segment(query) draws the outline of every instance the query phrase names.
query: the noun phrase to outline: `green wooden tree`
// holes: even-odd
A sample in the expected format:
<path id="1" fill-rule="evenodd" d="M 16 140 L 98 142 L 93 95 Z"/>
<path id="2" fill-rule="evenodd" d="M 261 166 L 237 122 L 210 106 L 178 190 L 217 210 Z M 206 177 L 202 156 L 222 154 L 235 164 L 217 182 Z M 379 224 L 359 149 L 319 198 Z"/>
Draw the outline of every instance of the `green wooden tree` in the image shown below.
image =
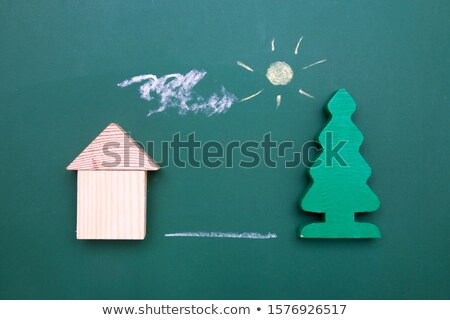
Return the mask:
<path id="1" fill-rule="evenodd" d="M 303 238 L 380 238 L 380 232 L 376 224 L 355 222 L 355 213 L 376 211 L 379 207 L 380 203 L 377 197 L 366 183 L 371 174 L 371 169 L 359 152 L 359 148 L 364 139 L 362 134 L 351 120 L 351 116 L 356 108 L 356 103 L 346 90 L 340 88 L 329 102 L 326 109 L 331 118 L 321 133 L 318 139 L 323 148 L 313 165 L 309 170 L 311 182 L 303 197 L 299 202 L 301 208 L 305 211 L 319 213 L 323 213 L 324 221 L 319 223 L 310 223 L 299 229 L 299 236 Z"/>

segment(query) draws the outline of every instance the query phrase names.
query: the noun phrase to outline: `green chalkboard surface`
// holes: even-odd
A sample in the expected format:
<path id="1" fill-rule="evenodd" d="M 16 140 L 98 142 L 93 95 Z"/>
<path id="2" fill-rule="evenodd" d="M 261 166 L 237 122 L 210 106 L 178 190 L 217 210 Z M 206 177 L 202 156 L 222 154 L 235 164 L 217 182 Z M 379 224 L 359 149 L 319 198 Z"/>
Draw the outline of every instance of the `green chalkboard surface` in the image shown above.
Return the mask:
<path id="1" fill-rule="evenodd" d="M 450 299 L 450 187 L 448 120 L 450 116 L 450 36 L 449 1 L 151 1 L 0 1 L 0 131 L 3 141 L 0 163 L 0 299 Z M 286 167 L 285 159 L 291 159 L 320 133 L 327 120 L 323 107 L 339 88 L 346 88 L 358 105 L 352 119 L 365 138 L 360 151 L 373 170 L 367 183 L 382 203 L 378 211 L 357 215 L 357 220 L 377 224 L 382 234 L 381 239 L 300 239 L 297 234 L 299 226 L 321 219 L 319 214 L 302 212 L 297 203 L 308 184 L 306 162 Z M 147 235 L 144 241 L 76 241 L 76 173 L 64 169 L 110 122 L 117 122 L 145 147 L 157 163 L 169 162 L 159 172 L 149 172 Z M 249 168 L 238 166 L 241 161 L 251 162 L 253 158 L 235 148 L 218 168 L 176 165 L 173 154 L 164 160 L 164 142 L 187 139 L 191 133 L 200 144 L 260 143 L 269 133 L 273 143 L 292 142 L 293 148 L 271 150 L 253 149 L 263 160 L 270 156 L 277 166 L 262 162 Z M 277 236 L 266 239 L 170 237 L 166 234 L 187 232 L 253 233 Z M 198 147 L 193 154 L 199 160 L 206 155 Z M 190 153 L 183 148 L 179 158 L 186 159 Z"/>

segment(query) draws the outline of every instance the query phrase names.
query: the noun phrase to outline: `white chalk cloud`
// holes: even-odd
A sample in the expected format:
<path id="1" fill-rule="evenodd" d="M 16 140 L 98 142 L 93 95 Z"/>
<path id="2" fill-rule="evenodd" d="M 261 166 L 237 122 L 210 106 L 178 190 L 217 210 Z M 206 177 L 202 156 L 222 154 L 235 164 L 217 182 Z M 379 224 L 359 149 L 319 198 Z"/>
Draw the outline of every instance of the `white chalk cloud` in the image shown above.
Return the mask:
<path id="1" fill-rule="evenodd" d="M 159 96 L 160 103 L 159 107 L 149 111 L 148 116 L 157 113 L 162 112 L 170 108 L 178 109 L 178 113 L 182 115 L 192 112 L 195 113 L 202 112 L 209 116 L 226 112 L 238 100 L 236 96 L 228 91 L 222 86 L 219 93 L 213 93 L 210 97 L 205 98 L 195 93 L 194 88 L 205 76 L 207 72 L 203 70 L 192 70 L 184 75 L 179 73 L 169 74 L 159 78 L 153 74 L 141 75 L 133 77 L 118 84 L 118 86 L 124 88 L 136 83 L 142 83 L 139 88 L 140 98 L 150 101 Z"/>

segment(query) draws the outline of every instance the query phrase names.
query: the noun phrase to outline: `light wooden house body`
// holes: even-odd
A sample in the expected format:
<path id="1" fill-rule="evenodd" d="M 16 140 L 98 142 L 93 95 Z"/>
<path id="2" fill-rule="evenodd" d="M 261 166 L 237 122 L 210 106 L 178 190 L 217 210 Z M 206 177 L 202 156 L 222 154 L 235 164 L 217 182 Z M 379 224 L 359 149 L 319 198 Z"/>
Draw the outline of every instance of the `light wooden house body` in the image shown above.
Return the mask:
<path id="1" fill-rule="evenodd" d="M 147 171 L 156 171 L 160 168 L 149 155 L 117 124 L 111 123 L 105 130 L 101 132 L 67 168 L 67 170 L 77 170 L 77 239 L 121 239 L 140 240 L 144 239 L 146 234 L 147 180 Z"/>

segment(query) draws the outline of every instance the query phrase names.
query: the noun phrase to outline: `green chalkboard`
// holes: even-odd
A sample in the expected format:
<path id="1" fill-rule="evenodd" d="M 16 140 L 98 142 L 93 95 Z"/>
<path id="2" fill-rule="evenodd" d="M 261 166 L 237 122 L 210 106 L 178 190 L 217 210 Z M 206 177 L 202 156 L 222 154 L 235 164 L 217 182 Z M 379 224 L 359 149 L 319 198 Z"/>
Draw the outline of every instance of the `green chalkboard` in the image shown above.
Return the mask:
<path id="1" fill-rule="evenodd" d="M 450 254 L 449 132 L 450 1 L 157 1 L 0 1 L 0 127 L 2 139 L 0 174 L 0 299 L 340 299 L 450 299 Z M 367 183 L 382 203 L 379 211 L 358 215 L 356 219 L 378 225 L 383 238 L 360 240 L 299 239 L 298 226 L 320 219 L 317 214 L 302 212 L 296 203 L 309 183 L 305 163 L 286 169 L 282 156 L 271 150 L 276 169 L 262 163 L 252 169 L 239 167 L 240 160 L 252 160 L 234 149 L 230 167 L 182 167 L 170 162 L 158 172 L 149 172 L 147 238 L 143 241 L 76 241 L 76 173 L 64 168 L 111 122 L 117 122 L 138 141 L 155 143 L 151 155 L 157 162 L 163 162 L 164 141 L 185 140 L 192 132 L 200 143 L 215 141 L 224 146 L 231 142 L 262 141 L 268 132 L 274 142 L 292 141 L 296 149 L 285 149 L 287 159 L 320 133 L 327 120 L 323 108 L 336 90 L 344 87 L 359 105 L 352 119 L 366 138 L 359 151 L 374 171 Z M 142 82 L 121 87 L 117 84 L 138 75 L 186 75 L 193 70 L 206 72 L 193 88 L 187 88 L 185 94 L 195 93 L 183 115 L 182 97 L 162 97 L 138 92 Z M 165 237 L 172 232 L 220 232 L 276 234 L 277 238 L 255 239 Z M 227 112 L 213 112 L 205 105 L 225 95 L 233 102 Z M 294 74 L 285 67 L 270 80 L 265 76 L 270 64 L 284 61 Z M 165 102 L 168 109 L 147 116 L 151 110 L 156 110 Z M 196 103 L 207 111 L 193 112 Z M 256 97 L 238 102 L 262 90 Z"/>

